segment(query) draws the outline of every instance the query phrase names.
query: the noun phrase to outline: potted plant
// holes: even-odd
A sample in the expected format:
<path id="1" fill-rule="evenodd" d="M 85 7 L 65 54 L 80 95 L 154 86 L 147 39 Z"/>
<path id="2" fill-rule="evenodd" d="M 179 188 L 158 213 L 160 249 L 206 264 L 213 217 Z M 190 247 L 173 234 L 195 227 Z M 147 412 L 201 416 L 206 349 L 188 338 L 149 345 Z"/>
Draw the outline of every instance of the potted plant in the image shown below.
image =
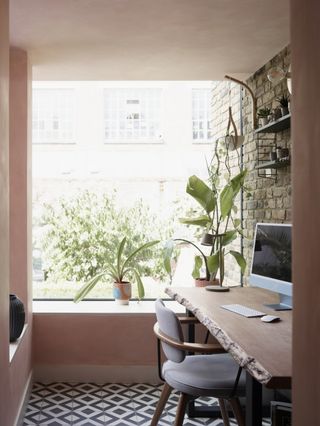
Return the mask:
<path id="1" fill-rule="evenodd" d="M 279 103 L 281 110 L 282 117 L 289 114 L 289 98 L 287 96 L 283 95 L 282 96 L 277 98 L 277 102 Z"/>
<path id="2" fill-rule="evenodd" d="M 269 121 L 269 117 L 271 113 L 271 109 L 268 107 L 263 107 L 258 110 L 257 114 L 260 120 L 262 126 L 263 126 L 267 125 Z"/>
<path id="3" fill-rule="evenodd" d="M 193 266 L 192 276 L 195 281 L 195 285 L 198 287 L 202 287 L 208 285 L 212 285 L 219 284 L 219 280 L 217 280 L 215 276 L 219 267 L 218 260 L 216 256 L 207 255 L 193 242 L 186 239 L 180 238 L 175 238 L 177 239 L 168 240 L 165 245 L 164 252 L 164 265 L 166 270 L 170 276 L 170 281 L 172 278 L 172 269 L 171 264 L 172 258 L 174 251 L 176 245 L 180 245 L 187 244 L 193 246 L 200 254 L 195 256 L 194 267 Z M 204 265 L 205 271 L 205 276 L 203 277 L 200 276 L 201 270 Z"/>
<path id="4" fill-rule="evenodd" d="M 220 155 L 222 151 L 218 149 L 218 141 L 216 141 L 215 148 L 215 153 L 210 165 L 207 166 L 209 177 L 208 184 L 198 177 L 194 175 L 189 177 L 186 192 L 194 198 L 204 211 L 200 216 L 191 218 L 180 218 L 180 222 L 185 224 L 203 228 L 204 232 L 202 239 L 201 244 L 211 247 L 209 254 L 205 254 L 197 245 L 188 240 L 178 238 L 167 242 L 164 253 L 165 265 L 167 271 L 171 276 L 171 258 L 176 241 L 193 245 L 199 253 L 195 258 L 194 268 L 192 274 L 195 279 L 203 282 L 211 284 L 217 283 L 217 274 L 219 270 L 219 282 L 221 287 L 224 280 L 224 263 L 225 257 L 229 254 L 233 256 L 243 272 L 246 266 L 245 258 L 239 252 L 227 249 L 228 245 L 237 238 L 237 235 L 241 234 L 241 221 L 235 217 L 236 211 L 235 199 L 242 188 L 246 189 L 243 183 L 248 170 L 241 170 L 236 176 L 232 177 L 229 162 L 228 150 L 224 151 L 225 158 L 224 163 L 226 166 L 226 174 L 222 169 Z M 200 277 L 200 270 L 203 265 L 205 266 L 205 277 Z M 222 173 L 227 181 L 221 186 Z"/>
<path id="5" fill-rule="evenodd" d="M 130 281 L 126 280 L 127 276 L 130 280 L 135 280 L 137 285 L 139 301 L 143 298 L 145 293 L 143 283 L 137 265 L 136 256 L 142 251 L 150 248 L 158 243 L 160 241 L 152 241 L 144 244 L 137 249 L 133 251 L 128 255 L 124 257 L 124 251 L 127 240 L 124 237 L 119 244 L 116 255 L 115 261 L 113 262 L 108 259 L 105 260 L 105 265 L 104 269 L 85 284 L 81 288 L 74 297 L 74 302 L 77 303 L 85 298 L 88 293 L 94 288 L 96 284 L 104 278 L 109 277 L 113 279 L 113 295 L 117 303 L 124 305 L 128 304 L 131 297 L 131 288 L 132 286 Z"/>

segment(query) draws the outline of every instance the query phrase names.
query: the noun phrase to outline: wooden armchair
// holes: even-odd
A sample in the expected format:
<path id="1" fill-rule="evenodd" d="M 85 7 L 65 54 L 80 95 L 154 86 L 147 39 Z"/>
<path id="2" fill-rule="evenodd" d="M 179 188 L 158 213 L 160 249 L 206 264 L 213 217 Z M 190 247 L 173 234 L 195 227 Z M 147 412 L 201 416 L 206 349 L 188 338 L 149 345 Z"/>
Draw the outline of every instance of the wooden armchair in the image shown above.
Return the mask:
<path id="1" fill-rule="evenodd" d="M 230 426 L 228 415 L 225 404 L 226 399 L 230 403 L 239 426 L 245 426 L 238 397 L 245 395 L 245 377 L 239 367 L 228 353 L 223 349 L 219 343 L 206 344 L 184 342 L 181 324 L 197 323 L 197 318 L 187 317 L 179 318 L 169 309 L 164 306 L 162 299 L 157 299 L 156 304 L 156 314 L 158 322 L 154 325 L 154 332 L 158 339 L 167 358 L 162 367 L 161 376 L 165 383 L 150 426 L 156 426 L 172 390 L 176 389 L 180 392 L 180 396 L 174 426 L 182 426 L 187 402 L 192 399 L 202 396 L 212 396 L 218 399 L 224 426 Z M 187 355 L 188 351 L 200 355 Z"/>

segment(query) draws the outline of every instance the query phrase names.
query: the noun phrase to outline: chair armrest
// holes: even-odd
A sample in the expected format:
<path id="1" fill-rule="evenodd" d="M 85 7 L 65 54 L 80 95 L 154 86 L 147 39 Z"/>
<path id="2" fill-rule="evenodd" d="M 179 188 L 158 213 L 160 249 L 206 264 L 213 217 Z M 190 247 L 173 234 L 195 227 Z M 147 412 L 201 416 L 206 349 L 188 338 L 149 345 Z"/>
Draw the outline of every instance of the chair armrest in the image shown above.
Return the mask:
<path id="1" fill-rule="evenodd" d="M 178 315 L 178 319 L 181 324 L 200 324 L 199 320 L 195 317 L 179 316 Z"/>
<path id="2" fill-rule="evenodd" d="M 171 346 L 184 351 L 195 352 L 193 353 L 211 354 L 224 353 L 226 352 L 223 348 L 219 343 L 205 344 L 199 343 L 195 343 L 181 342 L 171 338 L 161 331 L 157 322 L 154 326 L 154 332 L 158 339 L 163 342 Z"/>

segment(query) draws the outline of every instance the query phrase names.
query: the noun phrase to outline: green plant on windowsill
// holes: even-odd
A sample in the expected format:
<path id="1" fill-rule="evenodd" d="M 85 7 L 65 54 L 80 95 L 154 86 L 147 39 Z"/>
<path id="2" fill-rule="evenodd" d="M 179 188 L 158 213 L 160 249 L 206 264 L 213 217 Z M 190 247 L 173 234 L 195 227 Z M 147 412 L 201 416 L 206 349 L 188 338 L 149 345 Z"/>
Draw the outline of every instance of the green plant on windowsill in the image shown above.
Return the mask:
<path id="1" fill-rule="evenodd" d="M 131 281 L 134 280 L 137 285 L 139 301 L 143 298 L 145 293 L 143 284 L 138 267 L 139 260 L 136 258 L 142 251 L 146 250 L 159 243 L 159 241 L 152 241 L 144 244 L 137 249 L 131 252 L 128 256 L 124 257 L 123 253 L 127 241 L 125 236 L 119 244 L 117 249 L 116 258 L 114 262 L 106 258 L 103 270 L 97 274 L 85 284 L 81 288 L 76 294 L 74 298 L 75 303 L 79 302 L 85 298 L 95 286 L 98 282 L 107 277 L 111 278 L 114 282 L 113 287 L 113 294 L 116 300 L 120 304 L 128 304 L 131 296 Z M 130 281 L 126 281 L 127 277 Z"/>
<path id="2" fill-rule="evenodd" d="M 184 243 L 192 245 L 200 254 L 195 256 L 195 261 L 192 276 L 196 279 L 203 279 L 212 282 L 216 281 L 217 274 L 219 271 L 219 277 L 220 287 L 223 283 L 225 274 L 225 257 L 229 254 L 233 256 L 243 272 L 246 266 L 246 262 L 242 254 L 234 250 L 228 250 L 227 246 L 235 240 L 242 232 L 240 219 L 235 217 L 237 211 L 236 202 L 236 198 L 242 188 L 247 191 L 244 182 L 247 172 L 246 168 L 233 177 L 231 173 L 229 154 L 228 150 L 222 150 L 218 148 L 218 141 L 216 141 L 214 157 L 211 162 L 207 167 L 209 176 L 208 180 L 208 184 L 195 175 L 190 177 L 187 184 L 186 192 L 196 200 L 203 210 L 203 214 L 197 217 L 191 218 L 181 218 L 179 221 L 185 224 L 203 228 L 204 232 L 202 240 L 202 244 L 212 247 L 208 256 L 194 243 L 188 240 L 178 238 L 167 242 L 164 252 L 164 262 L 165 268 L 171 277 L 171 259 L 176 243 Z M 224 177 L 225 183 L 221 185 L 222 175 L 221 158 L 224 154 L 224 163 L 226 171 Z M 206 277 L 200 277 L 200 270 L 204 264 Z"/>

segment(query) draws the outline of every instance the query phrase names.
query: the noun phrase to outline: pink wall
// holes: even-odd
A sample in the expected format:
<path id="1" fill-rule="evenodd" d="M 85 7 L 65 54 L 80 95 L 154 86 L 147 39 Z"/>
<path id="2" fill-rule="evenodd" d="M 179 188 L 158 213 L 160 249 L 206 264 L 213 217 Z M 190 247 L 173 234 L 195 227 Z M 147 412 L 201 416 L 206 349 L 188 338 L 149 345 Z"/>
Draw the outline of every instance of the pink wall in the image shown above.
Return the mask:
<path id="1" fill-rule="evenodd" d="M 155 315 L 136 315 L 132 316 L 124 315 L 64 314 L 34 314 L 34 335 L 33 340 L 34 360 L 35 364 L 72 364 L 109 365 L 151 365 L 156 363 L 156 340 L 152 330 L 155 320 Z"/>
<path id="2" fill-rule="evenodd" d="M 10 125 L 9 129 L 10 137 L 9 165 L 10 171 L 10 278 L 10 292 L 16 294 L 23 302 L 27 308 L 28 292 L 27 237 L 27 192 L 28 179 L 27 168 L 28 148 L 27 144 L 28 128 L 28 111 L 27 107 L 28 75 L 28 61 L 26 52 L 17 48 L 10 48 Z"/>
<path id="3" fill-rule="evenodd" d="M 291 0 L 292 65 L 293 77 L 293 148 L 293 218 L 294 224 L 293 231 L 294 253 L 293 260 L 294 298 L 293 321 L 293 399 L 294 425 L 320 425 L 320 413 L 319 409 L 320 393 L 320 336 L 319 332 L 320 316 L 319 253 L 320 229 L 320 169 L 319 165 L 320 153 L 320 87 L 319 83 L 320 65 L 319 45 L 320 33 L 319 19 L 320 15 L 320 4 L 318 0 L 311 0 L 304 2 L 297 0 Z"/>
<path id="4" fill-rule="evenodd" d="M 10 385 L 9 378 L 9 337 L 8 333 L 9 325 L 9 307 L 8 303 L 9 291 L 9 224 L 8 220 L 9 210 L 9 173 L 8 164 L 9 137 L 8 133 L 9 129 L 9 53 L 8 12 L 8 0 L 0 0 L 0 237 L 0 310 L 0 369 L 1 373 L 0 380 L 0 424 L 3 426 L 8 426 L 11 419 L 10 413 L 8 410 L 9 400 L 8 390 Z"/>
<path id="5" fill-rule="evenodd" d="M 28 249 L 29 240 L 28 227 L 29 209 L 27 200 L 30 182 L 30 175 L 28 171 L 28 148 L 28 93 L 31 77 L 28 67 L 27 52 L 17 48 L 10 48 L 9 63 L 9 167 L 10 174 L 9 183 L 10 202 L 9 207 L 10 273 L 10 292 L 18 295 L 24 303 L 26 311 L 27 332 L 23 337 L 9 368 L 10 374 L 10 412 L 12 425 L 20 405 L 28 379 L 32 370 L 32 362 L 31 358 L 32 352 L 32 313 L 30 309 L 32 298 L 29 261 L 30 253 Z"/>
<path id="6" fill-rule="evenodd" d="M 0 366 L 1 370 L 0 383 L 0 426 L 13 426 L 20 407 L 31 368 L 31 312 L 29 316 L 29 327 L 11 363 L 9 361 L 9 271 L 10 267 L 9 234 L 9 216 L 13 207 L 21 207 L 20 198 L 12 198 L 14 201 L 9 210 L 9 157 L 16 156 L 22 163 L 26 163 L 27 159 L 25 148 L 27 144 L 27 69 L 26 52 L 13 50 L 10 56 L 10 72 L 9 68 L 8 13 L 8 1 L 0 0 L 0 153 L 0 270 L 1 274 L 0 289 Z M 20 236 L 24 252 L 20 251 L 16 259 L 15 268 L 22 274 L 23 279 L 20 287 L 13 286 L 14 290 L 22 294 L 27 308 L 30 303 L 31 291 L 28 295 L 28 285 L 26 276 L 27 252 L 24 244 L 27 233 L 26 221 L 19 222 L 20 218 L 14 215 L 10 218 L 12 225 L 16 222 L 20 232 L 10 235 L 13 239 L 11 247 L 15 247 L 19 251 Z M 14 180 L 14 185 L 10 190 L 26 199 L 26 183 L 21 184 Z M 19 175 L 21 163 L 14 162 L 11 172 Z M 10 153 L 9 150 L 9 114 L 10 116 Z M 22 208 L 25 216 L 27 211 L 24 203 Z M 10 77 L 10 97 L 9 94 L 9 72 L 11 73 Z M 14 276 L 18 278 L 18 273 L 14 270 Z"/>

